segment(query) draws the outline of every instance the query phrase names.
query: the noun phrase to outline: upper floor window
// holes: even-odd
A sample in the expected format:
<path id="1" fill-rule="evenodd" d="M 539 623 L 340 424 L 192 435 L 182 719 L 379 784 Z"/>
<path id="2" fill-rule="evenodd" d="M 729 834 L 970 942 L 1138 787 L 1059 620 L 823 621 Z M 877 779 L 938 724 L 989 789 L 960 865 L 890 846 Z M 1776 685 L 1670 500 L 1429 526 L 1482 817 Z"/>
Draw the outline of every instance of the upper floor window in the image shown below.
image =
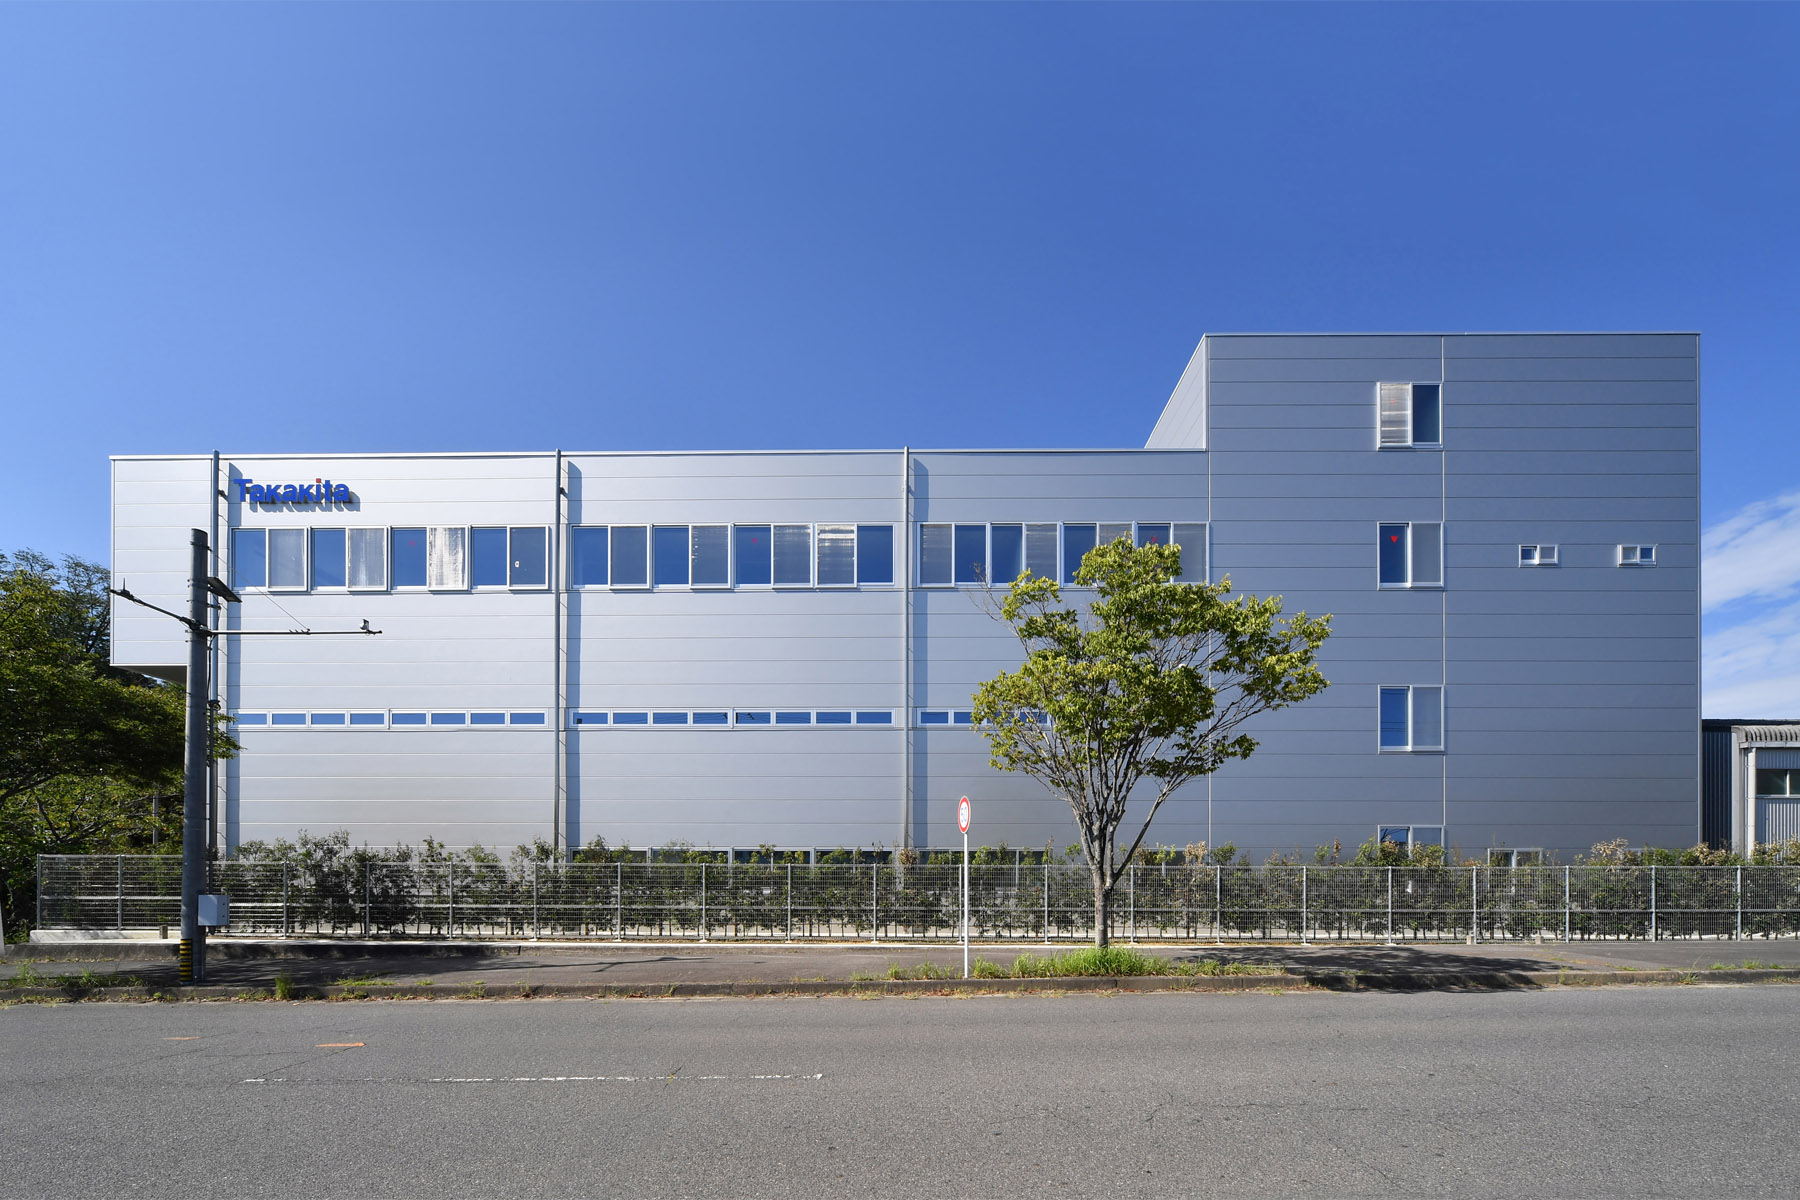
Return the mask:
<path id="1" fill-rule="evenodd" d="M 311 548 L 313 587 L 318 588 L 342 588 L 347 586 L 346 557 L 346 534 L 344 528 L 316 527 L 311 530 Z"/>
<path id="2" fill-rule="evenodd" d="M 1442 750 L 1443 746 L 1443 689 L 1435 684 L 1408 686 L 1382 686 L 1379 690 L 1379 748 L 1384 751 Z"/>
<path id="3" fill-rule="evenodd" d="M 1554 544 L 1528 544 L 1519 546 L 1519 566 L 1553 566 L 1558 564 L 1559 547 Z"/>
<path id="4" fill-rule="evenodd" d="M 267 587 L 267 531 L 263 529 L 234 529 L 232 533 L 231 548 L 232 586 L 237 589 Z"/>
<path id="5" fill-rule="evenodd" d="M 307 586 L 306 553 L 307 530 L 300 528 L 277 528 L 268 530 L 268 587 L 272 590 L 304 591 Z"/>
<path id="6" fill-rule="evenodd" d="M 922 586 L 989 584 L 1005 588 L 1022 574 L 1072 583 L 1084 556 L 1098 545 L 1122 538 L 1138 546 L 1174 544 L 1184 548 L 1179 582 L 1203 582 L 1207 576 L 1206 523 L 1152 522 L 991 523 L 987 524 L 926 523 L 920 526 L 918 583 Z"/>
<path id="7" fill-rule="evenodd" d="M 1443 584 L 1442 526 L 1438 523 L 1383 523 L 1378 526 L 1378 582 L 1380 587 L 1435 587 Z"/>
<path id="8" fill-rule="evenodd" d="M 1437 383 L 1379 383 L 1378 388 L 1378 415 L 1379 447 L 1441 445 L 1441 385 Z"/>
<path id="9" fill-rule="evenodd" d="M 393 583 L 395 587 L 425 587 L 427 579 L 426 531 L 422 528 L 393 528 L 390 535 L 391 553 L 393 568 Z"/>
<path id="10" fill-rule="evenodd" d="M 1618 550 L 1618 565 L 1656 566 L 1656 545 L 1619 545 Z"/>

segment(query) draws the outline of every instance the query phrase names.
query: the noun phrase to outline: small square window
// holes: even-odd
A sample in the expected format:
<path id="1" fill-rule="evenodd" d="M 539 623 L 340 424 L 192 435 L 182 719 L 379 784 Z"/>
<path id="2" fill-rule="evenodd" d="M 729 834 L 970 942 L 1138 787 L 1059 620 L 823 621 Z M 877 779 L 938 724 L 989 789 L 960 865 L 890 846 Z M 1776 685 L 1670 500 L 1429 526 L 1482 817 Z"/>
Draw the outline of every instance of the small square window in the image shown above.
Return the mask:
<path id="1" fill-rule="evenodd" d="M 1539 544 L 1535 545 L 1521 545 L 1519 562 L 1521 566 L 1555 566 L 1558 561 L 1558 547 L 1553 544 Z"/>
<path id="2" fill-rule="evenodd" d="M 1656 547 L 1652 545 L 1619 545 L 1619 565 L 1654 566 L 1656 561 Z"/>
<path id="3" fill-rule="evenodd" d="M 1377 385 L 1378 425 L 1378 447 L 1441 446 L 1441 385 L 1437 383 L 1381 383 Z"/>

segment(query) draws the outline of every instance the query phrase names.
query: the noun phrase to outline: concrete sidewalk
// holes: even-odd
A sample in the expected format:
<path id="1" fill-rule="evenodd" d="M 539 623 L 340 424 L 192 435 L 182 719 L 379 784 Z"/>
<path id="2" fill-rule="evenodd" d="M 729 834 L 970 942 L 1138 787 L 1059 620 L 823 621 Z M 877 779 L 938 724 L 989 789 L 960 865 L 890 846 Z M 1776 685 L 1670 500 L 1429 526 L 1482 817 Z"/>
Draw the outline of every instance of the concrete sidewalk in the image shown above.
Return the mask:
<path id="1" fill-rule="evenodd" d="M 817 985 L 886 978 L 889 968 L 930 963 L 960 975 L 961 948 L 942 944 L 553 943 L 316 941 L 218 938 L 209 943 L 208 984 L 220 988 L 269 989 L 280 976 L 303 988 L 339 985 L 543 988 L 566 991 L 586 988 L 664 990 L 675 985 Z M 1258 965 L 1300 976 L 1360 975 L 1390 980 L 1397 986 L 1433 987 L 1476 977 L 1521 977 L 1549 972 L 1616 973 L 1624 983 L 1634 972 L 1744 967 L 1800 969 L 1800 940 L 1706 941 L 1448 944 L 1292 944 L 1162 945 L 1139 942 L 1135 948 L 1181 965 L 1207 960 Z M 0 982 L 20 976 L 86 978 L 90 985 L 104 985 L 108 976 L 154 988 L 174 987 L 178 976 L 171 942 L 134 940 L 12 947 L 0 968 Z M 1071 949 L 1076 946 L 1013 943 L 973 946 L 971 954 L 1008 968 L 1019 954 Z"/>

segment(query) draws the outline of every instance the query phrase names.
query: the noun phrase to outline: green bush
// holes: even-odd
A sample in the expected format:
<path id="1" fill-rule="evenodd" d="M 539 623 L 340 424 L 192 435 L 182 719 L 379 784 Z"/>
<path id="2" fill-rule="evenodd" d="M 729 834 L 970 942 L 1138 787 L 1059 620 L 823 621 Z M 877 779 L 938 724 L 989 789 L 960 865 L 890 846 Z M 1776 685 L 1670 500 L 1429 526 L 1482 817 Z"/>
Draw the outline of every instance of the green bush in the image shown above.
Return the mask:
<path id="1" fill-rule="evenodd" d="M 1163 975 L 1170 973 L 1170 966 L 1162 959 L 1125 946 L 1110 945 L 1105 947 L 1090 947 L 1042 956 L 1030 953 L 1022 953 L 1013 964 L 1012 975 L 1019 978 Z"/>

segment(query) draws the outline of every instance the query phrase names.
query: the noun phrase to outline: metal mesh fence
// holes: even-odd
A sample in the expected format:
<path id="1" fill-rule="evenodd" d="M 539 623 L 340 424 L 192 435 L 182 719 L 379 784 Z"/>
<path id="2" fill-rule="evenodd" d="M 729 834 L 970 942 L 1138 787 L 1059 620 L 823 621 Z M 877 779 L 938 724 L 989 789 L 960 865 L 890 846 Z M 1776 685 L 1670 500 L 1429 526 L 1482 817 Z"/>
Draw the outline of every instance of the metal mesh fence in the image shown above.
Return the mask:
<path id="1" fill-rule="evenodd" d="M 447 937 L 744 940 L 953 940 L 960 936 L 962 868 L 958 865 L 670 863 L 524 865 L 346 859 L 323 867 L 294 863 L 214 863 L 211 888 L 231 896 L 231 933 L 260 936 Z M 1206 866 L 1170 864 L 1132 867 L 1114 892 L 1109 918 L 1114 938 L 1166 941 L 1287 940 L 1397 941 L 1800 936 L 1800 866 L 1712 867 L 1554 867 Z M 44 856 L 39 858 L 38 928 L 121 932 L 179 924 L 180 862 L 175 856 Z M 970 868 L 970 933 L 979 940 L 1087 941 L 1093 937 L 1092 884 L 1085 865 L 1014 863 Z"/>

